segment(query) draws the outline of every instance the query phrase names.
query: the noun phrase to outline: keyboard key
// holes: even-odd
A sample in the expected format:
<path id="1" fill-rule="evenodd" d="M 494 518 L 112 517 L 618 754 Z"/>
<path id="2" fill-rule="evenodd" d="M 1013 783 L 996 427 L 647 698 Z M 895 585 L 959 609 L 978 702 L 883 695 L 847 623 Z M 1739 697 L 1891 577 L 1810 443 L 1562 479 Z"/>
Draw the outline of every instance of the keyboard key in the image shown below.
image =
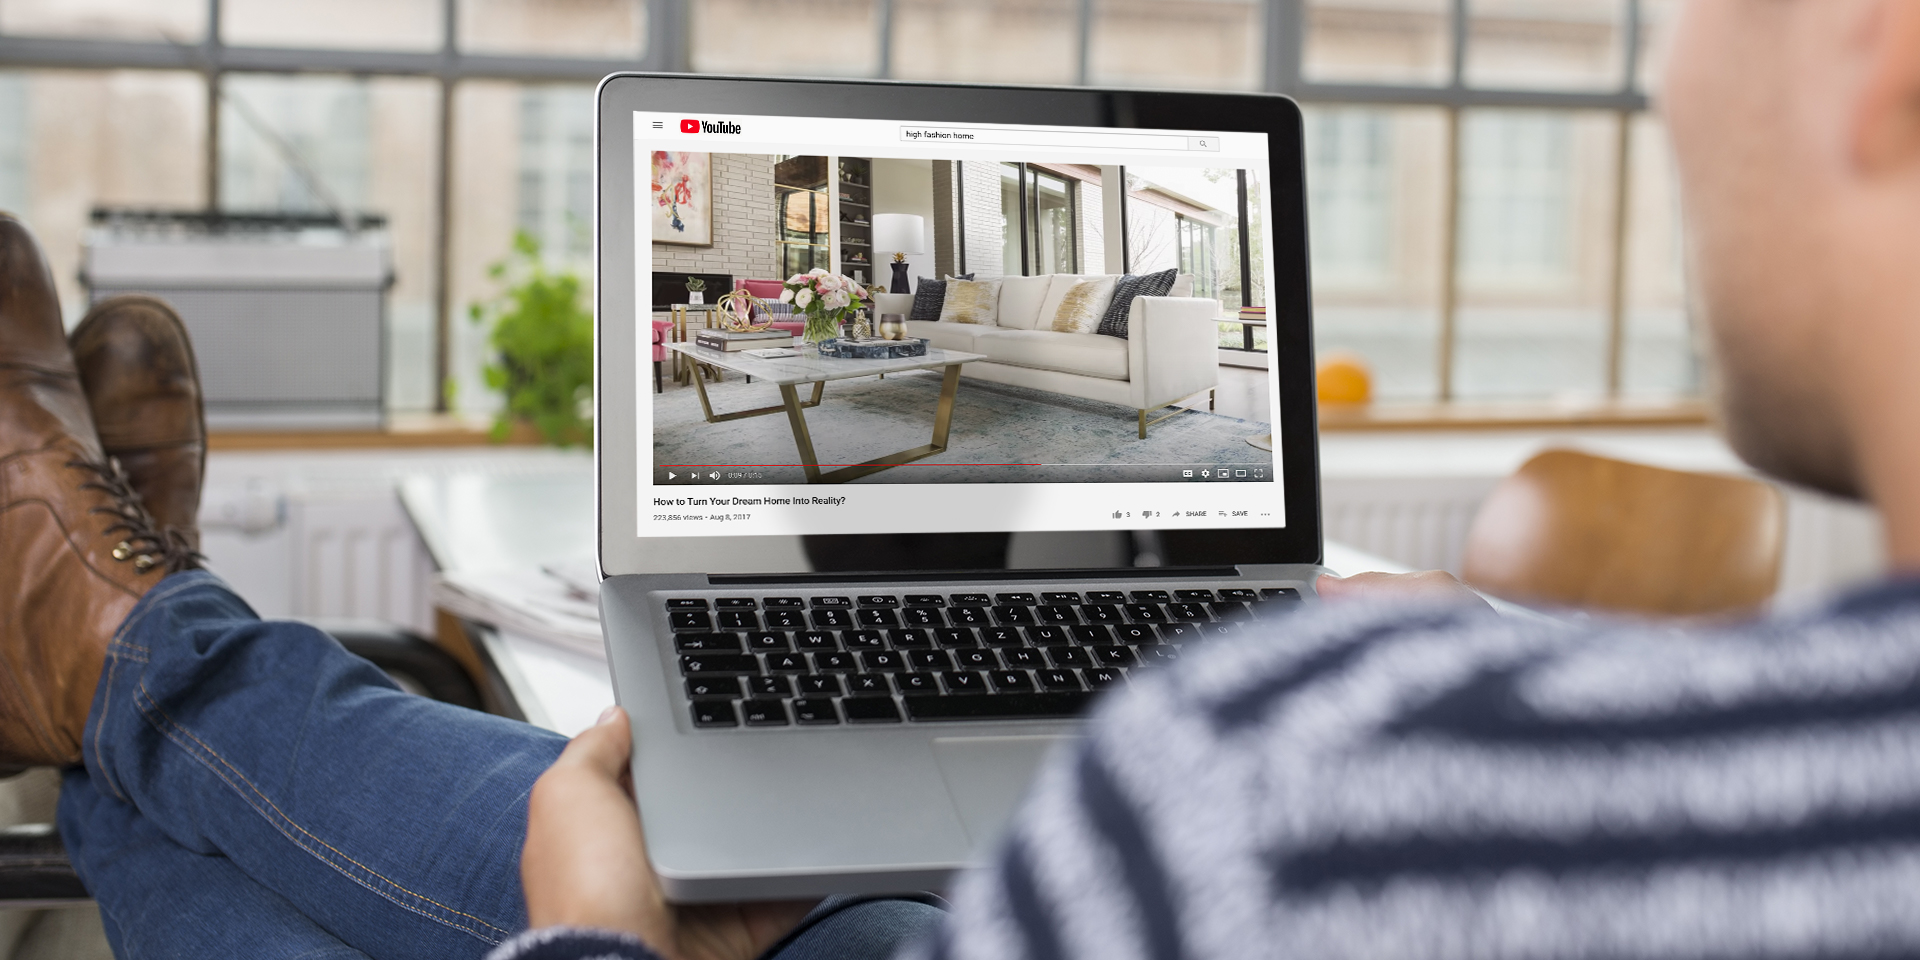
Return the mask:
<path id="1" fill-rule="evenodd" d="M 916 693 L 925 693 L 936 694 L 940 692 L 936 676 L 932 673 L 906 673 L 894 675 L 894 682 L 897 689 L 901 694 Z"/>
<path id="2" fill-rule="evenodd" d="M 832 651 L 838 649 L 838 645 L 833 634 L 826 631 L 802 631 L 796 635 L 796 645 L 799 650 L 810 652 Z"/>
<path id="3" fill-rule="evenodd" d="M 913 667 L 920 670 L 942 671 L 954 669 L 951 658 L 946 652 L 938 650 L 912 650 L 907 653 L 907 660 Z"/>
<path id="4" fill-rule="evenodd" d="M 1024 670 L 992 671 L 989 676 L 995 690 L 1002 693 L 1022 693 L 1031 691 L 1033 687 L 1031 679 Z"/>
<path id="5" fill-rule="evenodd" d="M 786 633 L 761 631 L 747 634 L 747 648 L 757 652 L 783 652 L 790 649 Z"/>
<path id="6" fill-rule="evenodd" d="M 938 697 L 918 695 L 903 697 L 908 716 L 915 721 L 944 721 L 1065 718 L 1077 715 L 1090 701 L 1091 697 L 1084 693 L 1059 692 L 1004 695 L 977 695 Z"/>
<path id="7" fill-rule="evenodd" d="M 710 631 L 714 627 L 710 613 L 699 611 L 677 611 L 670 614 L 670 624 L 672 629 L 677 632 L 688 631 Z"/>
<path id="8" fill-rule="evenodd" d="M 972 629 L 958 628 L 935 629 L 934 634 L 938 643 L 943 647 L 969 647 L 978 645 L 978 639 Z"/>
<path id="9" fill-rule="evenodd" d="M 738 597 L 717 598 L 715 602 L 716 608 L 722 610 L 755 610 L 759 606 L 754 598 Z"/>
<path id="10" fill-rule="evenodd" d="M 740 696 L 741 692 L 740 678 L 735 676 L 702 676 L 685 680 L 685 688 L 689 697 L 693 699 L 712 698 L 734 698 Z"/>
<path id="11" fill-rule="evenodd" d="M 1068 592 L 1047 592 L 1042 594 L 1042 600 L 1048 604 L 1076 605 L 1081 602 L 1079 593 Z"/>
<path id="12" fill-rule="evenodd" d="M 1211 611 L 1216 620 L 1225 621 L 1243 621 L 1251 618 L 1249 607 L 1245 603 L 1237 602 L 1222 602 L 1211 605 Z"/>
<path id="13" fill-rule="evenodd" d="M 1236 588 L 1218 590 L 1218 595 L 1222 601 L 1251 601 L 1259 598 L 1257 593 L 1254 589 Z"/>
<path id="14" fill-rule="evenodd" d="M 1036 608 L 1036 617 L 1040 622 L 1050 624 L 1070 624 L 1078 621 L 1072 607 L 1063 605 L 1049 605 Z"/>
<path id="15" fill-rule="evenodd" d="M 1135 603 L 1150 604 L 1165 603 L 1172 599 L 1166 590 L 1141 590 L 1134 591 L 1129 595 Z"/>
<path id="16" fill-rule="evenodd" d="M 1091 648 L 1090 652 L 1096 663 L 1102 666 L 1117 667 L 1133 666 L 1136 662 L 1136 658 L 1130 648 L 1123 646 L 1104 646 Z"/>
<path id="17" fill-rule="evenodd" d="M 864 595 L 856 598 L 858 604 L 863 607 L 894 607 L 899 606 L 899 601 L 895 596 L 875 595 Z"/>
<path id="18" fill-rule="evenodd" d="M 800 597 L 773 597 L 764 599 L 764 607 L 769 610 L 778 609 L 803 609 L 806 605 Z"/>
<path id="19" fill-rule="evenodd" d="M 754 697 L 767 698 L 785 698 L 793 695 L 792 681 L 786 676 L 761 676 L 747 678 L 748 693 Z"/>
<path id="20" fill-rule="evenodd" d="M 882 632 L 875 630 L 851 630 L 843 633 L 842 637 L 844 646 L 849 650 L 877 650 L 885 648 L 885 636 Z"/>
<path id="21" fill-rule="evenodd" d="M 1213 591 L 1209 590 L 1190 590 L 1175 590 L 1175 596 L 1178 601 L 1190 603 L 1209 603 L 1215 599 Z"/>
<path id="22" fill-rule="evenodd" d="M 1130 620 L 1134 622 L 1156 623 L 1166 621 L 1166 613 L 1156 604 L 1135 603 L 1126 605 L 1124 609 Z"/>
<path id="23" fill-rule="evenodd" d="M 1190 603 L 1176 603 L 1168 605 L 1168 611 L 1174 620 L 1190 622 L 1206 622 L 1210 617 L 1207 607 L 1201 603 Z"/>
<path id="24" fill-rule="evenodd" d="M 788 652 L 771 654 L 766 657 L 766 669 L 772 673 L 805 673 L 810 672 L 810 667 L 804 654 Z"/>
<path id="25" fill-rule="evenodd" d="M 785 726 L 789 724 L 788 714 L 784 703 L 779 700 L 746 700 L 741 705 L 741 713 L 748 727 Z"/>
<path id="26" fill-rule="evenodd" d="M 1025 640 L 1018 628 L 1008 627 L 986 627 L 979 631 L 982 641 L 991 646 L 1013 646 L 1024 645 Z"/>
<path id="27" fill-rule="evenodd" d="M 885 676 L 878 674 L 856 674 L 847 677 L 847 688 L 849 693 L 854 695 L 867 694 L 891 694 L 891 689 Z"/>
<path id="28" fill-rule="evenodd" d="M 945 624 L 945 620 L 938 608 L 909 608 L 902 612 L 904 621 L 908 626 L 921 627 L 938 627 Z"/>
<path id="29" fill-rule="evenodd" d="M 1186 643 L 1202 638 L 1201 625 L 1188 623 L 1176 623 L 1162 626 L 1160 632 L 1163 640 L 1170 643 Z"/>
<path id="30" fill-rule="evenodd" d="M 830 699 L 801 699 L 793 702 L 793 714 L 796 721 L 803 725 L 819 725 L 838 724 L 840 719 Z"/>
<path id="31" fill-rule="evenodd" d="M 1077 625 L 1070 628 L 1075 641 L 1081 645 L 1090 646 L 1110 644 L 1114 641 L 1112 633 L 1107 627 L 1095 625 Z"/>
<path id="32" fill-rule="evenodd" d="M 679 658 L 681 671 L 684 676 L 710 674 L 741 674 L 756 675 L 761 672 L 758 659 L 750 655 L 703 654 L 699 655 L 684 655 Z"/>
<path id="33" fill-rule="evenodd" d="M 1126 680 L 1122 670 L 1115 668 L 1090 668 L 1082 671 L 1083 677 L 1090 688 L 1098 690 L 1125 685 Z"/>
<path id="34" fill-rule="evenodd" d="M 1106 624 L 1124 622 L 1119 607 L 1107 604 L 1090 604 L 1080 608 L 1082 617 L 1090 624 Z"/>
<path id="35" fill-rule="evenodd" d="M 804 613 L 793 610 L 768 610 L 765 615 L 765 622 L 768 627 L 778 629 L 803 628 L 807 626 Z"/>
<path id="36" fill-rule="evenodd" d="M 690 710 L 695 727 L 709 728 L 732 727 L 738 726 L 738 719 L 731 700 L 698 700 L 691 703 Z"/>
<path id="37" fill-rule="evenodd" d="M 1142 661 L 1146 664 L 1169 663 L 1178 659 L 1180 652 L 1177 648 L 1166 644 L 1153 644 L 1140 647 L 1138 653 Z"/>
<path id="38" fill-rule="evenodd" d="M 1219 638 L 1239 636 L 1243 631 L 1244 624 L 1238 621 L 1227 621 L 1203 625 L 1203 632 L 1210 637 Z"/>
<path id="39" fill-rule="evenodd" d="M 859 659 L 866 670 L 876 672 L 896 672 L 906 669 L 906 662 L 902 653 L 889 650 L 874 650 L 860 653 Z"/>
<path id="40" fill-rule="evenodd" d="M 675 651 L 682 653 L 719 652 L 737 652 L 742 649 L 739 637 L 731 633 L 690 633 L 677 635 L 674 640 Z"/>
<path id="41" fill-rule="evenodd" d="M 1037 671 L 1035 675 L 1038 683 L 1042 689 L 1050 691 L 1078 691 L 1082 689 L 1082 685 L 1072 670 L 1053 669 Z"/>
<path id="42" fill-rule="evenodd" d="M 864 608 L 857 611 L 856 617 L 861 626 L 887 628 L 901 626 L 895 610 L 884 608 Z"/>
<path id="43" fill-rule="evenodd" d="M 943 685 L 949 693 L 959 694 L 986 693 L 985 681 L 982 674 L 969 671 L 952 671 L 943 673 L 940 676 Z"/>
<path id="44" fill-rule="evenodd" d="M 989 595 L 980 593 L 953 594 L 950 601 L 956 606 L 989 606 L 991 602 Z"/>
<path id="45" fill-rule="evenodd" d="M 814 659 L 817 670 L 823 672 L 852 672 L 857 668 L 853 653 L 836 651 L 814 654 Z"/>
<path id="46" fill-rule="evenodd" d="M 960 650 L 954 652 L 954 658 L 959 667 L 964 670 L 994 669 L 1001 665 L 992 650 L 981 648 L 969 648 Z"/>
<path id="47" fill-rule="evenodd" d="M 1044 625 L 1029 628 L 1027 632 L 1031 642 L 1037 645 L 1055 645 L 1071 643 L 1071 635 L 1065 627 L 1051 625 Z"/>
<path id="48" fill-rule="evenodd" d="M 1029 606 L 1038 602 L 1032 593 L 1002 593 L 994 595 L 995 604 L 1002 605 Z"/>
<path id="49" fill-rule="evenodd" d="M 854 625 L 851 613 L 843 609 L 826 608 L 811 610 L 810 617 L 813 626 L 822 629 L 848 628 Z"/>
<path id="50" fill-rule="evenodd" d="M 1264 588 L 1259 591 L 1261 599 L 1266 600 L 1276 599 L 1289 600 L 1300 600 L 1299 591 L 1293 588 Z"/>
<path id="51" fill-rule="evenodd" d="M 946 605 L 946 599 L 939 595 L 906 595 L 905 602 L 908 607 L 941 607 Z"/>
<path id="52" fill-rule="evenodd" d="M 1091 665 L 1092 661 L 1086 649 L 1079 647 L 1050 647 L 1045 649 L 1045 654 L 1053 665 L 1059 667 L 1082 667 Z"/>
<path id="53" fill-rule="evenodd" d="M 983 607 L 957 607 L 948 611 L 949 622 L 959 626 L 980 626 L 988 624 L 989 620 L 987 612 Z"/>
<path id="54" fill-rule="evenodd" d="M 796 683 L 800 693 L 804 696 L 839 696 L 843 691 L 838 677 L 830 675 L 810 675 L 796 678 Z"/>
<path id="55" fill-rule="evenodd" d="M 751 611 L 723 611 L 718 614 L 717 621 L 721 630 L 756 630 L 760 628 L 759 615 Z"/>
<path id="56" fill-rule="evenodd" d="M 1016 625 L 1027 625 L 1035 622 L 1035 617 L 1033 611 L 1024 606 L 998 606 L 993 609 L 993 615 L 998 623 Z"/>
<path id="57" fill-rule="evenodd" d="M 811 604 L 814 609 L 828 608 L 845 610 L 852 608 L 852 602 L 849 598 L 843 596 L 839 597 L 811 597 Z"/>
<path id="58" fill-rule="evenodd" d="M 1125 593 L 1118 591 L 1092 591 L 1087 593 L 1087 602 L 1095 604 L 1116 604 L 1125 602 L 1126 598 Z"/>
<path id="59" fill-rule="evenodd" d="M 932 647 L 933 642 L 927 631 L 908 629 L 904 630 L 891 630 L 887 632 L 887 639 L 893 647 L 900 650 L 923 649 Z"/>
<path id="60" fill-rule="evenodd" d="M 1141 644 L 1158 642 L 1158 637 L 1151 625 L 1135 623 L 1118 626 L 1114 628 L 1114 632 L 1119 642 L 1125 644 Z"/>
<path id="61" fill-rule="evenodd" d="M 1006 649 L 1001 652 L 1002 659 L 1008 668 L 1027 669 L 1037 668 L 1044 665 L 1042 651 L 1036 648 L 1028 647 Z"/>
<path id="62" fill-rule="evenodd" d="M 883 697 L 848 697 L 840 702 L 848 723 L 897 723 L 901 721 L 901 715 L 893 699 L 889 696 Z"/>
<path id="63" fill-rule="evenodd" d="M 669 610 L 707 610 L 709 605 L 705 599 L 668 599 L 666 605 Z"/>

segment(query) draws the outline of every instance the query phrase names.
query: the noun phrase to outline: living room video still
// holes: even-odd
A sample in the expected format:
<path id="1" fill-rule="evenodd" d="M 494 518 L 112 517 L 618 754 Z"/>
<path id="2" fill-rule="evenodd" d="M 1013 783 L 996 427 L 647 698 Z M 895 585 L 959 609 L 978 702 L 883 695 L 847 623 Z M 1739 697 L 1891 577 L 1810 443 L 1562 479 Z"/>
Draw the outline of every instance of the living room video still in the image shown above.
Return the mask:
<path id="1" fill-rule="evenodd" d="M 651 388 L 642 399 L 642 423 L 650 423 L 654 490 L 720 485 L 925 484 L 1239 484 L 1275 482 L 1275 398 L 1268 353 L 1266 208 L 1261 165 L 1223 158 L 1220 139 L 1159 131 L 1003 128 L 850 121 L 834 145 L 793 118 L 655 118 L 638 132 L 641 146 L 686 147 L 647 150 L 637 232 L 651 238 L 651 268 L 638 294 L 651 305 Z M 704 149 L 732 138 L 794 152 L 738 152 Z"/>

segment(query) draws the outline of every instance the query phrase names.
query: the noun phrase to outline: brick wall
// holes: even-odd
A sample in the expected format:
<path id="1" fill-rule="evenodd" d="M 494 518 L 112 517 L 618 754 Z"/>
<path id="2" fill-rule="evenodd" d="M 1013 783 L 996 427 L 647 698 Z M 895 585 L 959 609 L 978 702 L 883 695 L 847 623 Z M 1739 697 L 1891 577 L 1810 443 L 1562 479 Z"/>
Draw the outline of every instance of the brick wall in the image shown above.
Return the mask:
<path id="1" fill-rule="evenodd" d="M 964 269 L 981 279 L 1004 276 L 1004 246 L 1009 242 L 1017 244 L 1018 225 L 1005 226 L 1001 206 L 1001 164 L 990 161 L 968 161 L 960 164 L 962 172 L 961 200 L 964 224 Z"/>
<path id="2" fill-rule="evenodd" d="M 713 153 L 713 246 L 700 247 L 652 243 L 653 268 L 655 272 L 720 273 L 740 278 L 779 278 L 775 228 L 776 212 L 773 172 L 774 160 L 771 156 Z M 710 301 L 726 291 L 709 291 Z"/>

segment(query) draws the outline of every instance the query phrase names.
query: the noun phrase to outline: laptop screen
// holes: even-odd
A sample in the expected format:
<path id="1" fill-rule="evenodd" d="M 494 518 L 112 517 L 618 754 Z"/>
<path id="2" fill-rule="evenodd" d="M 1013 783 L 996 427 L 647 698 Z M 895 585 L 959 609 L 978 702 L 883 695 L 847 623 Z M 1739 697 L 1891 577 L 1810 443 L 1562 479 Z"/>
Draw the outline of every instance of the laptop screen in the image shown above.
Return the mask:
<path id="1" fill-rule="evenodd" d="M 1266 306 L 1273 281 L 1266 133 L 633 112 L 638 367 L 654 380 L 635 393 L 639 537 L 1092 530 L 1222 530 L 1285 527 L 1277 369 L 1269 362 Z"/>

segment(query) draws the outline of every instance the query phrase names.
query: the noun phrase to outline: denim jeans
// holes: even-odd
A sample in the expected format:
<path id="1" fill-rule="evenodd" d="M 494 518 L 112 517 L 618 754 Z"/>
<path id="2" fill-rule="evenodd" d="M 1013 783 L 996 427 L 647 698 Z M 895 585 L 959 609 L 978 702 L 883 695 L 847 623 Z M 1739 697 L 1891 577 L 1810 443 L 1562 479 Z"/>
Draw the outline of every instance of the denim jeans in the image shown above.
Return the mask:
<path id="1" fill-rule="evenodd" d="M 58 821 L 76 868 L 96 898 L 118 957 L 478 957 L 528 923 L 518 872 L 529 790 L 566 743 L 552 732 L 403 693 L 379 670 L 309 625 L 262 621 L 214 575 L 197 570 L 167 577 L 138 604 L 111 642 L 83 741 L 84 764 L 65 775 Z M 816 911 L 814 924 L 788 940 L 779 958 L 884 956 L 934 920 L 938 910 L 909 901 L 869 901 Z"/>

